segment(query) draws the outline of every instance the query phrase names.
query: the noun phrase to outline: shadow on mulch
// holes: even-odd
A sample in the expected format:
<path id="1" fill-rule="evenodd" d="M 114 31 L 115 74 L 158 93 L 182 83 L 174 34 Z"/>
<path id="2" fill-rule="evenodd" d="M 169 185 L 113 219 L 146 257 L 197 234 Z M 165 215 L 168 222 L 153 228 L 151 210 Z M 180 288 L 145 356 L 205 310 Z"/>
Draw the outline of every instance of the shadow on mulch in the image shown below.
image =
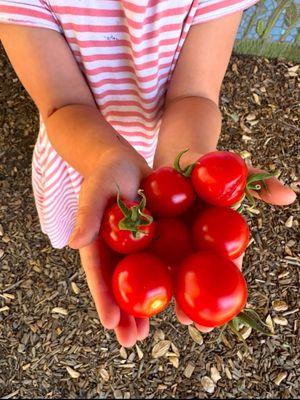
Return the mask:
<path id="1" fill-rule="evenodd" d="M 259 215 L 248 215 L 254 241 L 247 252 L 244 269 L 249 286 L 249 301 L 265 318 L 270 314 L 277 334 L 270 339 L 253 332 L 247 340 L 248 350 L 234 337 L 227 332 L 221 342 L 216 342 L 218 331 L 197 339 L 198 343 L 194 342 L 187 329 L 176 321 L 172 306 L 157 318 L 152 319 L 150 338 L 131 350 L 121 350 L 112 333 L 102 329 L 86 285 L 77 254 L 69 250 L 53 250 L 40 230 L 31 190 L 30 169 L 32 151 L 38 128 L 37 112 L 12 70 L 3 52 L 0 56 L 0 191 L 0 396 L 35 398 L 85 397 L 92 398 L 176 398 L 211 397 L 204 390 L 201 378 L 211 375 L 211 367 L 217 368 L 221 377 L 215 387 L 213 396 L 221 398 L 299 398 L 299 382 L 296 377 L 299 366 L 299 325 L 296 320 L 299 273 L 297 205 L 280 208 L 258 204 Z M 299 148 L 298 69 L 289 63 L 233 56 L 222 90 L 223 133 L 220 143 L 221 148 L 247 152 L 254 164 L 272 171 L 280 171 L 282 180 L 298 189 L 296 165 Z M 169 340 L 173 346 L 164 357 L 154 359 L 151 354 L 154 344 L 162 340 Z M 272 303 L 276 299 L 287 303 L 287 311 L 275 311 Z M 55 306 L 67 310 L 62 314 L 51 313 Z"/>

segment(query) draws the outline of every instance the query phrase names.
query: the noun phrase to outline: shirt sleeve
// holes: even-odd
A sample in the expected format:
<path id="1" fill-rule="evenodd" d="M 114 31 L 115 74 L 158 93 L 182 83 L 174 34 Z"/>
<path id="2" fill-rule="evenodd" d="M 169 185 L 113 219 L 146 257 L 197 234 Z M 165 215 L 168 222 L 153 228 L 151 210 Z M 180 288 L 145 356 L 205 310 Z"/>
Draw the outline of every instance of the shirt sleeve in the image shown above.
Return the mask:
<path id="1" fill-rule="evenodd" d="M 22 25 L 52 29 L 61 33 L 62 30 L 58 22 L 50 8 L 47 4 L 45 0 L 0 0 L 0 23 L 4 23 Z"/>
<path id="2" fill-rule="evenodd" d="M 198 8 L 196 12 L 192 23 L 193 25 L 197 24 L 218 18 L 235 12 L 244 10 L 248 8 L 258 2 L 260 0 L 200 0 L 199 3 Z"/>

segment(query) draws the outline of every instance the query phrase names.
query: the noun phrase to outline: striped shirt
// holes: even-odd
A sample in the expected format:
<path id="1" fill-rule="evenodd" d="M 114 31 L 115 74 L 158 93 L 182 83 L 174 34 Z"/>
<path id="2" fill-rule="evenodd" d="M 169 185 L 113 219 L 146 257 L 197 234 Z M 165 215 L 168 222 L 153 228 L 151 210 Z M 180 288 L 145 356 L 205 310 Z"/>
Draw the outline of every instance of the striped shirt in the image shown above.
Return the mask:
<path id="1" fill-rule="evenodd" d="M 147 162 L 151 165 L 155 151 L 165 95 L 169 80 L 188 32 L 193 25 L 208 21 L 248 7 L 258 0 L 71 0 L 0 0 L 0 22 L 47 28 L 54 30 L 64 35 L 80 68 L 86 79 L 101 112 L 105 119 L 144 156 Z M 49 237 L 53 246 L 59 248 L 66 245 L 75 222 L 82 177 L 60 157 L 50 143 L 42 120 L 41 119 L 39 136 L 34 151 L 32 180 L 36 203 L 42 229 Z"/>

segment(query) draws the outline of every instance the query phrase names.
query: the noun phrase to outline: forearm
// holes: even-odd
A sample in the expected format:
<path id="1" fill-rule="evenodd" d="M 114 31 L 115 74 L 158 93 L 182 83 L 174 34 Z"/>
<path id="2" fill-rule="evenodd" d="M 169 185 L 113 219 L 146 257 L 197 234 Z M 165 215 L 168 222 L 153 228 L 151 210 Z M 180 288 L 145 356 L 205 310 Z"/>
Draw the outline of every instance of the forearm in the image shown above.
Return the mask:
<path id="1" fill-rule="evenodd" d="M 197 161 L 192 158 L 197 155 L 209 152 L 216 148 L 221 129 L 221 115 L 218 106 L 212 101 L 205 98 L 197 97 L 188 97 L 174 100 L 166 106 L 160 130 L 158 144 L 154 162 L 155 167 L 172 164 L 177 154 L 184 149 L 190 149 L 190 155 L 185 156 L 184 159 L 189 162 Z"/>
<path id="2" fill-rule="evenodd" d="M 84 105 L 68 105 L 56 111 L 44 121 L 50 142 L 61 157 L 65 160 L 84 177 L 89 175 L 104 156 L 109 155 L 113 156 L 114 152 L 121 152 L 127 150 L 130 146 L 130 150 L 135 151 L 126 140 L 121 137 L 103 117 L 96 107 Z"/>

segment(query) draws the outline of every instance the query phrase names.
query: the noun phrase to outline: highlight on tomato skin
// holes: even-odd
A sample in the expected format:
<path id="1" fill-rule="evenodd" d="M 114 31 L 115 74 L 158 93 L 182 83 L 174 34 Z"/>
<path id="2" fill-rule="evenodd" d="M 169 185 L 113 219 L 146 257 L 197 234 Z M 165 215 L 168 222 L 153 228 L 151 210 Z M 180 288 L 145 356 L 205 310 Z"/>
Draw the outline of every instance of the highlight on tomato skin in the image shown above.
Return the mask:
<path id="1" fill-rule="evenodd" d="M 142 185 L 147 201 L 147 207 L 155 216 L 162 217 L 174 217 L 182 214 L 187 211 L 194 201 L 196 196 L 190 179 L 184 176 L 171 167 L 162 167 L 150 174 L 143 180 Z"/>
<path id="2" fill-rule="evenodd" d="M 175 283 L 175 297 L 180 307 L 190 319 L 202 326 L 209 327 L 216 327 L 221 326 L 230 321 L 239 314 L 246 304 L 247 298 L 247 288 L 245 280 L 239 268 L 231 261 L 222 257 L 215 253 L 210 251 L 200 251 L 188 257 L 182 262 L 177 271 Z"/>
<path id="3" fill-rule="evenodd" d="M 211 250 L 216 252 L 226 258 L 233 260 L 242 255 L 248 246 L 250 238 L 250 231 L 247 223 L 243 216 L 235 210 L 229 208 L 212 206 L 204 210 L 199 214 L 194 223 L 193 230 L 193 242 L 197 250 Z"/>
<path id="4" fill-rule="evenodd" d="M 157 257 L 148 252 L 142 252 L 129 255 L 123 258 L 118 264 L 113 274 L 112 283 L 112 287 L 116 302 L 123 310 L 134 317 L 145 318 L 150 317 L 164 310 L 168 305 L 172 297 L 172 280 L 166 264 Z"/>
<path id="5" fill-rule="evenodd" d="M 199 197 L 210 204 L 220 206 L 230 206 L 240 201 L 244 194 L 246 188 L 248 172 L 248 169 L 243 159 L 237 154 L 225 151 L 214 151 L 203 156 L 197 161 L 191 175 L 193 186 Z"/>

